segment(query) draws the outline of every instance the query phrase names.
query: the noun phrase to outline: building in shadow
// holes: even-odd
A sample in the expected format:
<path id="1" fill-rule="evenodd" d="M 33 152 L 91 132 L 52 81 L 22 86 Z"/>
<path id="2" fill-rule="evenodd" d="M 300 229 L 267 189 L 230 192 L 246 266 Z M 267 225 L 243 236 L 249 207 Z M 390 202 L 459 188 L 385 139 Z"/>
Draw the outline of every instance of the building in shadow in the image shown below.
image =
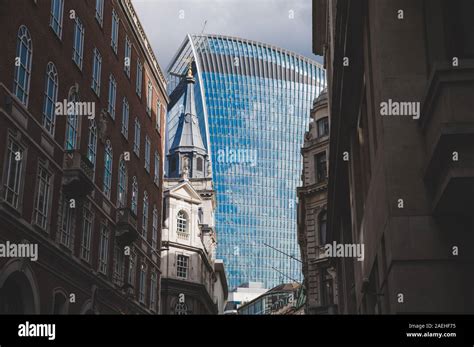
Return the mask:
<path id="1" fill-rule="evenodd" d="M 327 91 L 323 91 L 314 101 L 311 110 L 309 128 L 305 135 L 304 144 L 301 151 L 303 161 L 302 186 L 298 188 L 298 240 L 301 252 L 302 268 L 304 279 L 304 287 L 306 291 L 306 297 L 305 314 L 324 314 L 336 312 L 337 296 L 337 290 L 336 275 L 331 258 L 326 255 L 325 248 L 327 241 L 327 163 L 329 139 L 329 121 Z"/>
<path id="2" fill-rule="evenodd" d="M 328 241 L 348 245 L 364 245 L 364 256 L 361 260 L 347 255 L 336 258 L 338 283 L 338 305 L 340 313 L 474 313 L 474 280 L 472 276 L 474 236 L 473 232 L 474 177 L 474 23 L 470 15 L 474 10 L 474 2 L 465 0 L 454 1 L 336 0 L 314 0 L 314 53 L 324 56 L 327 73 L 331 125 L 329 151 L 328 214 Z"/>

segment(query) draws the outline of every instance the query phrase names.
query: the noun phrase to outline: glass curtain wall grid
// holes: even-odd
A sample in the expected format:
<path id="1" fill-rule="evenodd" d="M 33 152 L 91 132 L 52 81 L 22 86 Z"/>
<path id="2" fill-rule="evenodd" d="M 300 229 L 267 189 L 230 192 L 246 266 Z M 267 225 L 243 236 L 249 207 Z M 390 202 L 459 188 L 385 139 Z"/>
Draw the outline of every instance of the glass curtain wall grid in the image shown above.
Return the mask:
<path id="1" fill-rule="evenodd" d="M 300 263 L 264 245 L 265 243 L 295 257 L 299 257 L 296 225 L 296 188 L 299 184 L 302 165 L 300 152 L 309 121 L 310 108 L 313 100 L 326 86 L 326 74 L 321 65 L 310 59 L 274 46 L 238 38 L 210 35 L 188 35 L 174 57 L 168 69 L 168 91 L 171 97 L 167 119 L 166 154 L 173 142 L 183 108 L 183 94 L 180 90 L 180 76 L 186 73 L 188 66 L 192 62 L 195 87 L 196 109 L 202 136 L 211 158 L 214 185 L 217 195 L 216 226 L 219 242 L 217 256 L 225 261 L 230 289 L 248 281 L 261 281 L 268 289 L 291 279 L 300 281 L 302 277 Z M 289 277 L 284 278 L 274 267 Z"/>

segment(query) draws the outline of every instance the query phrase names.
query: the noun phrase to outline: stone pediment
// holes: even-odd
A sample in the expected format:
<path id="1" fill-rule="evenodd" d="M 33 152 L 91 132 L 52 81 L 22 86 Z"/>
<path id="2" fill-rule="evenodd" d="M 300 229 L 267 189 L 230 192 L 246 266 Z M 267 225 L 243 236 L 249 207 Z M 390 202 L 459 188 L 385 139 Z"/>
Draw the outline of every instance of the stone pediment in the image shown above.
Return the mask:
<path id="1" fill-rule="evenodd" d="M 178 183 L 175 187 L 170 188 L 164 192 L 165 197 L 169 196 L 179 200 L 184 200 L 196 204 L 201 204 L 203 200 L 200 196 L 188 181 Z"/>

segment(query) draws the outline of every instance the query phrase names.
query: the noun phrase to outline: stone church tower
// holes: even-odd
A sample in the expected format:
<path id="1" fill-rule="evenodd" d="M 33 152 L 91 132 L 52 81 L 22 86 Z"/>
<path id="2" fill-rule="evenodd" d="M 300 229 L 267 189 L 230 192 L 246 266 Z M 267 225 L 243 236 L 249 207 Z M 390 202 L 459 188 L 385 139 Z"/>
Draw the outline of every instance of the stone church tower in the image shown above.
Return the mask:
<path id="1" fill-rule="evenodd" d="M 196 112 L 194 89 L 195 79 L 190 65 L 187 73 L 181 80 L 183 94 L 179 99 L 185 103 L 178 106 L 182 108 L 175 137 L 167 157 L 169 170 L 164 182 L 164 210 L 162 240 L 162 284 L 161 289 L 163 314 L 212 314 L 223 313 L 228 289 L 223 262 L 216 259 L 217 238 L 215 229 L 214 214 L 216 203 L 208 154 L 203 141 Z"/>

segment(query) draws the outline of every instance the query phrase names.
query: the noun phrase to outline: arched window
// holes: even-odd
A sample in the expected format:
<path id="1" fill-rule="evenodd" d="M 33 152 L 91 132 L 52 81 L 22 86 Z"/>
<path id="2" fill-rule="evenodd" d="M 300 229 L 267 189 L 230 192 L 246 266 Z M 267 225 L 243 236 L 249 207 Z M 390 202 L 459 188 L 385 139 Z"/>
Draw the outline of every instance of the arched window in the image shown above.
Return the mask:
<path id="1" fill-rule="evenodd" d="M 117 202 L 118 208 L 122 208 L 126 206 L 127 196 L 127 186 L 128 178 L 126 164 L 124 159 L 122 155 L 119 163 L 118 182 Z"/>
<path id="2" fill-rule="evenodd" d="M 186 233 L 188 232 L 187 225 L 188 224 L 187 220 L 187 216 L 185 212 L 181 210 L 181 211 L 178 212 L 177 217 L 177 232 L 180 233 Z"/>
<path id="3" fill-rule="evenodd" d="M 58 74 L 55 65 L 50 61 L 47 66 L 46 72 L 45 85 L 44 97 L 43 116 L 43 126 L 50 134 L 54 135 L 55 119 L 55 105 L 57 100 L 58 88 Z"/>
<path id="4" fill-rule="evenodd" d="M 67 314 L 68 308 L 67 300 L 66 296 L 63 291 L 55 291 L 53 298 L 53 314 Z"/>
<path id="5" fill-rule="evenodd" d="M 142 221 L 142 235 L 146 240 L 147 236 L 148 218 L 149 213 L 149 209 L 148 196 L 147 191 L 144 191 L 143 202 Z"/>
<path id="6" fill-rule="evenodd" d="M 91 119 L 89 123 L 89 132 L 88 145 L 87 156 L 88 160 L 92 163 L 93 169 L 95 169 L 96 160 L 97 146 L 97 128 L 96 123 L 94 119 Z"/>
<path id="7" fill-rule="evenodd" d="M 28 100 L 31 74 L 32 54 L 33 48 L 30 34 L 26 26 L 22 25 L 19 29 L 17 39 L 17 44 L 15 66 L 15 71 L 13 91 L 19 100 L 27 107 L 28 105 Z"/>
<path id="8" fill-rule="evenodd" d="M 66 137 L 65 150 L 73 150 L 77 148 L 78 135 L 79 129 L 79 118 L 77 114 L 77 108 L 75 107 L 77 102 L 79 102 L 79 96 L 75 88 L 72 88 L 68 98 L 68 103 L 73 103 L 74 107 L 70 110 L 68 106 L 67 120 L 66 129 Z"/>
<path id="9" fill-rule="evenodd" d="M 112 147 L 110 141 L 111 140 L 107 140 L 105 148 L 104 157 L 104 170 L 103 187 L 103 191 L 105 195 L 106 195 L 109 199 L 111 194 L 112 172 L 113 154 Z"/>
<path id="10" fill-rule="evenodd" d="M 132 180 L 132 190 L 131 205 L 131 209 L 134 214 L 137 215 L 138 199 L 138 185 L 136 176 L 134 176 Z"/>
<path id="11" fill-rule="evenodd" d="M 321 245 L 325 245 L 327 240 L 326 230 L 327 228 L 327 213 L 324 209 L 323 211 L 321 211 L 318 217 L 319 235 L 320 246 Z"/>

